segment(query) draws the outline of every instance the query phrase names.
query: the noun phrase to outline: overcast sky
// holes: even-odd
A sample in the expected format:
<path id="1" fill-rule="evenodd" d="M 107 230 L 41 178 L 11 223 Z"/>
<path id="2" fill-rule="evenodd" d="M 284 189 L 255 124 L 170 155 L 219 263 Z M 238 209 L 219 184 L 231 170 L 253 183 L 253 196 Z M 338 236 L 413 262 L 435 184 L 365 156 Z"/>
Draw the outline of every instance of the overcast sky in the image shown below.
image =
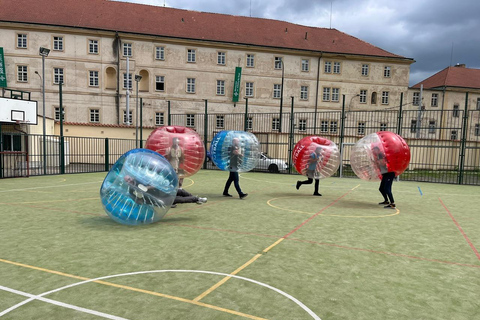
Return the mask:
<path id="1" fill-rule="evenodd" d="M 191 10 L 275 19 L 308 26 L 327 28 L 331 27 L 365 41 L 390 52 L 416 60 L 411 66 L 410 83 L 411 86 L 447 67 L 459 63 L 464 63 L 467 67 L 480 69 L 480 0 L 316 0 L 153 0 L 122 0 L 124 1 Z"/>

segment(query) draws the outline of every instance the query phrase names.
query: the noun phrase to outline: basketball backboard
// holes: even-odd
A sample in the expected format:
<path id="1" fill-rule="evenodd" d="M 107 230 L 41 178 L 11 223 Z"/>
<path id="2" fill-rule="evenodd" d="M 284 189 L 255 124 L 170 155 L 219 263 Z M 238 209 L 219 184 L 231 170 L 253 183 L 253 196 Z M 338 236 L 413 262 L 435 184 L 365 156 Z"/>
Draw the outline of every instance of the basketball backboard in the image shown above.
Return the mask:
<path id="1" fill-rule="evenodd" d="M 8 98 L 4 98 L 0 97 L 0 122 L 11 123 L 17 123 L 17 122 L 35 125 L 37 124 L 37 101 L 14 99 Z"/>

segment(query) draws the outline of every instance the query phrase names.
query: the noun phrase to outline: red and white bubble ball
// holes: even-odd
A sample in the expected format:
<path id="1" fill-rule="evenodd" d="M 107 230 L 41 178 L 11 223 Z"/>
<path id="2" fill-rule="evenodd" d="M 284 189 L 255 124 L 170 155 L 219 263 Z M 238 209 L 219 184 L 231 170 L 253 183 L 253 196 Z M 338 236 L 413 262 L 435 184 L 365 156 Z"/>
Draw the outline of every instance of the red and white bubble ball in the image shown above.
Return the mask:
<path id="1" fill-rule="evenodd" d="M 395 176 L 398 176 L 406 170 L 409 164 L 411 155 L 409 147 L 403 138 L 399 135 L 395 133 L 387 131 L 381 131 L 367 135 L 355 144 L 350 153 L 350 161 L 352 169 L 360 179 L 369 181 L 381 180 L 382 174 L 389 172 L 395 172 Z M 379 165 L 378 158 L 384 158 L 386 165 Z"/>
<path id="2" fill-rule="evenodd" d="M 307 175 L 307 171 L 312 158 L 316 157 L 315 153 L 319 154 L 318 161 L 315 167 L 315 178 L 327 178 L 333 175 L 338 170 L 340 162 L 340 153 L 337 145 L 333 142 L 325 138 L 317 136 L 309 136 L 298 141 L 293 150 L 292 161 L 297 171 L 298 172 L 303 175 Z"/>
<path id="3" fill-rule="evenodd" d="M 182 150 L 175 154 L 180 157 L 181 160 L 178 164 L 178 173 L 179 177 L 186 177 L 191 176 L 198 172 L 202 166 L 205 158 L 205 149 L 203 141 L 196 131 L 186 127 L 180 126 L 164 126 L 156 129 L 151 133 L 146 142 L 145 148 L 155 151 L 168 159 L 169 159 L 168 153 L 173 153 L 174 155 L 176 151 L 171 151 L 172 146 L 178 144 L 178 147 Z"/>

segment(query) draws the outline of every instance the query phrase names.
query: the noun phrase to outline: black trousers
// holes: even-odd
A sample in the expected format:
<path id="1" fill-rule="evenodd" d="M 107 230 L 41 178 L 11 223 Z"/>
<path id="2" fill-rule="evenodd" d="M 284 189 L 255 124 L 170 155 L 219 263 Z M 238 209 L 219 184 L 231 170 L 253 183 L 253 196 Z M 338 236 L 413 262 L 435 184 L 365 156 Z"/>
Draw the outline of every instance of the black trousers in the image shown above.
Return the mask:
<path id="1" fill-rule="evenodd" d="M 318 193 L 319 189 L 319 179 L 315 179 L 314 193 Z M 307 178 L 309 179 L 300 182 L 300 184 L 311 184 L 313 183 L 313 179 L 311 178 Z"/>
<path id="2" fill-rule="evenodd" d="M 198 197 L 193 195 L 187 191 L 183 189 L 178 189 L 177 194 L 173 203 L 173 204 L 182 203 L 194 203 L 198 201 Z"/>
<path id="3" fill-rule="evenodd" d="M 390 203 L 394 203 L 394 200 L 392 192 L 392 187 L 393 181 L 395 178 L 395 173 L 393 172 L 389 172 L 384 174 L 383 173 L 381 183 L 379 189 L 380 192 L 384 198 L 385 201 L 390 201 Z"/>
<path id="4" fill-rule="evenodd" d="M 234 172 L 230 171 L 228 180 L 227 181 L 224 188 L 223 194 L 228 194 L 228 192 L 232 182 L 234 183 L 234 186 L 239 196 L 242 196 L 243 194 L 239 184 L 239 176 L 238 172 Z"/>

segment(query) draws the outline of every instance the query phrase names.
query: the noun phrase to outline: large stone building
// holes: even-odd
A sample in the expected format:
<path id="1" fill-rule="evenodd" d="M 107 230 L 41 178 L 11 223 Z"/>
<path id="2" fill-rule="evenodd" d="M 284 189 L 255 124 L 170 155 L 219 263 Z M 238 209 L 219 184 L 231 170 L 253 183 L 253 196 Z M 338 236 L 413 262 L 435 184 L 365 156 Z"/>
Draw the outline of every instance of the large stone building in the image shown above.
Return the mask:
<path id="1" fill-rule="evenodd" d="M 190 114 L 201 113 L 206 99 L 211 113 L 229 113 L 244 112 L 246 97 L 250 112 L 278 112 L 281 106 L 288 106 L 290 97 L 295 97 L 295 111 L 341 110 L 343 94 L 352 109 L 375 110 L 399 106 L 401 93 L 407 94 L 411 59 L 391 53 L 337 30 L 304 26 L 281 21 L 183 10 L 105 0 L 18 0 L 14 1 L 1 1 L 0 20 L 0 47 L 4 48 L 8 88 L 32 92 L 32 99 L 41 101 L 42 59 L 38 52 L 40 47 L 50 49 L 45 65 L 46 118 L 59 119 L 59 82 L 63 82 L 63 103 L 65 110 L 65 121 L 72 123 L 120 125 L 126 120 L 127 94 L 130 94 L 129 109 L 134 122 L 137 91 L 136 75 L 142 76 L 138 83 L 138 96 L 143 99 L 145 126 L 164 125 L 168 100 L 173 113 Z M 236 67 L 242 67 L 238 101 L 233 101 L 234 84 Z"/>

